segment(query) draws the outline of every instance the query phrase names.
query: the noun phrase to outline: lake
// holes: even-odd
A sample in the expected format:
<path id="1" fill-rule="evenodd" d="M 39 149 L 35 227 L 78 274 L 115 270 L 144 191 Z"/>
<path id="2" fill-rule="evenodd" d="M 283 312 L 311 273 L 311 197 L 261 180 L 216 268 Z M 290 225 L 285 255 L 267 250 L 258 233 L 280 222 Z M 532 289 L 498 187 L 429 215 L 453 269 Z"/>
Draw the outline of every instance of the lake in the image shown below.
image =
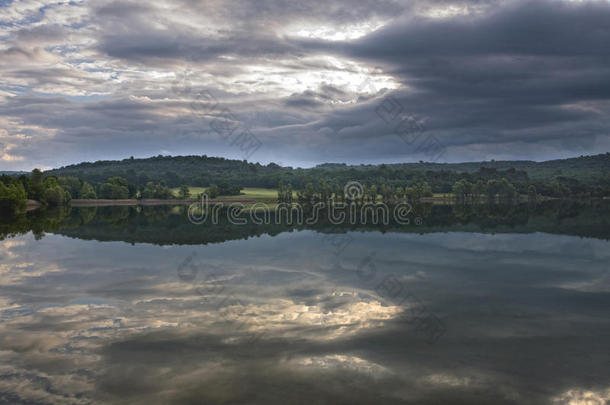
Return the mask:
<path id="1" fill-rule="evenodd" d="M 496 207 L 418 206 L 409 225 L 334 225 L 322 220 L 313 225 L 269 224 L 194 224 L 188 221 L 184 207 L 109 207 L 37 211 L 0 223 L 0 404 L 339 404 L 604 404 L 610 400 L 610 203 L 551 202 L 542 204 Z"/>

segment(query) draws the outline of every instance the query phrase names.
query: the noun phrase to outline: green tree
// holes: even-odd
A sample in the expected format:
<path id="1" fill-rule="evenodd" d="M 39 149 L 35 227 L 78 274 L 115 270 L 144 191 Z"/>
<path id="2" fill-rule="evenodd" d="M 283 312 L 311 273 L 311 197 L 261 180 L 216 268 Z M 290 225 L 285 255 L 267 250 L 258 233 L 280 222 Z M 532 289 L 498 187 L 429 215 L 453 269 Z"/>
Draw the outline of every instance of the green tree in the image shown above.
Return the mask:
<path id="1" fill-rule="evenodd" d="M 304 202 L 307 203 L 311 203 L 311 202 L 314 197 L 314 188 L 312 183 L 310 182 L 311 183 L 307 183 L 303 194 Z"/>
<path id="2" fill-rule="evenodd" d="M 453 187 L 452 188 L 453 193 L 457 201 L 464 202 L 469 192 L 472 188 L 470 183 L 467 181 L 463 179 L 461 179 L 454 183 Z"/>
<path id="3" fill-rule="evenodd" d="M 425 197 L 432 197 L 433 195 L 432 190 L 430 186 L 427 182 L 424 182 L 422 185 L 422 196 Z"/>
<path id="4" fill-rule="evenodd" d="M 45 189 L 54 187 L 59 185 L 56 177 L 46 177 L 43 182 L 43 186 Z"/>
<path id="5" fill-rule="evenodd" d="M 328 201 L 330 199 L 332 192 L 332 190 L 329 184 L 326 179 L 322 178 L 318 180 L 318 187 L 320 196 L 320 200 L 324 202 Z"/>
<path id="6" fill-rule="evenodd" d="M 284 202 L 285 192 L 285 187 L 283 183 L 284 182 L 280 182 L 277 187 L 277 191 L 278 197 L 277 199 L 279 204 Z"/>
<path id="7" fill-rule="evenodd" d="M 510 183 L 506 178 L 502 178 L 500 182 L 500 195 L 503 200 L 507 201 L 511 201 L 517 196 L 517 192 L 516 189 L 513 184 Z"/>
<path id="8" fill-rule="evenodd" d="M 404 192 L 403 188 L 399 186 L 399 187 L 396 188 L 395 192 L 395 196 L 397 200 L 402 200 L 404 197 Z"/>
<path id="9" fill-rule="evenodd" d="M 127 188 L 128 186 L 128 182 L 125 178 L 119 177 L 109 177 L 106 182 L 112 184 L 119 186 L 121 186 Z"/>
<path id="10" fill-rule="evenodd" d="M 28 197 L 34 200 L 39 201 L 43 200 L 44 194 L 43 174 L 40 170 L 36 168 L 32 172 L 30 183 L 31 184 L 31 188 L 28 194 Z"/>
<path id="11" fill-rule="evenodd" d="M 414 188 L 416 187 L 406 187 L 405 190 L 405 194 L 407 198 L 408 201 L 412 203 L 417 201 L 418 199 L 418 194 L 416 189 Z"/>
<path id="12" fill-rule="evenodd" d="M 371 202 L 375 203 L 377 202 L 378 190 L 376 185 L 375 184 L 371 185 L 371 186 L 369 190 L 371 199 Z"/>
<path id="13" fill-rule="evenodd" d="M 190 190 L 188 186 L 183 184 L 183 185 L 180 186 L 179 193 L 179 197 L 183 199 L 187 199 L 190 198 Z"/>
<path id="14" fill-rule="evenodd" d="M 44 200 L 48 205 L 53 206 L 59 206 L 64 204 L 69 201 L 69 193 L 62 188 L 61 186 L 57 185 L 53 185 L 45 189 L 44 194 Z"/>
<path id="15" fill-rule="evenodd" d="M 130 197 L 130 192 L 128 187 L 128 183 L 126 179 L 119 177 L 111 177 L 103 184 L 99 187 L 98 194 L 100 198 L 109 199 L 126 199 Z"/>
<path id="16" fill-rule="evenodd" d="M 71 176 L 67 177 L 59 177 L 57 180 L 58 184 L 65 190 L 69 192 L 72 198 L 81 198 L 80 194 L 80 190 L 82 186 L 81 181 L 79 178 Z"/>
<path id="17" fill-rule="evenodd" d="M 486 184 L 483 180 L 479 179 L 474 186 L 473 190 L 474 196 L 476 201 L 479 202 L 482 195 L 486 194 Z"/>
<path id="18" fill-rule="evenodd" d="M 488 202 L 495 202 L 497 194 L 499 193 L 501 188 L 501 184 L 498 180 L 492 179 L 487 182 L 487 196 Z"/>
<path id="19" fill-rule="evenodd" d="M 281 203 L 292 203 L 293 198 L 292 193 L 292 186 L 289 182 L 289 184 L 284 184 L 283 182 L 279 182 L 277 190 L 278 190 L 278 202 Z"/>
<path id="20" fill-rule="evenodd" d="M 533 185 L 529 185 L 528 188 L 528 199 L 532 201 L 535 200 L 536 200 L 537 195 L 537 191 L 535 186 Z"/>
<path id="21" fill-rule="evenodd" d="M 237 185 L 231 184 L 227 181 L 223 181 L 218 185 L 218 189 L 219 195 L 238 195 L 242 192 L 240 191 L 244 188 L 240 185 Z"/>
<path id="22" fill-rule="evenodd" d="M 0 212 L 12 214 L 16 214 L 25 211 L 27 196 L 22 183 L 5 185 L 3 182 L 0 182 Z"/>
<path id="23" fill-rule="evenodd" d="M 92 186 L 88 183 L 87 182 L 83 182 L 78 194 L 79 198 L 84 199 L 96 199 L 97 197 L 95 191 Z"/>
<path id="24" fill-rule="evenodd" d="M 381 187 L 382 202 L 387 203 L 388 203 L 392 202 L 394 194 L 393 188 L 385 184 L 384 183 Z"/>
<path id="25" fill-rule="evenodd" d="M 170 189 L 167 187 L 158 183 L 148 182 L 145 188 L 141 192 L 142 198 L 149 199 L 153 198 L 156 199 L 172 199 L 173 195 Z"/>
<path id="26" fill-rule="evenodd" d="M 335 201 L 338 202 L 343 202 L 344 200 L 344 191 L 342 187 L 338 184 L 336 184 L 334 190 Z"/>
<path id="27" fill-rule="evenodd" d="M 219 194 L 219 189 L 217 185 L 215 184 L 211 184 L 206 190 L 206 192 L 209 198 L 212 199 L 216 198 Z"/>

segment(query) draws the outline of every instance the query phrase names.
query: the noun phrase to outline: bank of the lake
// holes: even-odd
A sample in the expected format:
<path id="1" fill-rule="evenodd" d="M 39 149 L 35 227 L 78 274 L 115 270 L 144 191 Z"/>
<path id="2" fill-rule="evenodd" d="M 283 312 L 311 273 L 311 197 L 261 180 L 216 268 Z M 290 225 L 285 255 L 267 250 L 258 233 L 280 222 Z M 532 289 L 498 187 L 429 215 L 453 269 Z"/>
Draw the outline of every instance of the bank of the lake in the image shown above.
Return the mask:
<path id="1" fill-rule="evenodd" d="M 159 205 L 191 205 L 189 204 L 200 202 L 200 199 L 74 199 L 70 201 L 70 205 L 74 207 L 88 207 L 111 206 L 129 206 L 144 205 L 148 206 Z M 253 203 L 257 200 L 251 199 L 214 199 L 209 201 L 212 203 Z"/>

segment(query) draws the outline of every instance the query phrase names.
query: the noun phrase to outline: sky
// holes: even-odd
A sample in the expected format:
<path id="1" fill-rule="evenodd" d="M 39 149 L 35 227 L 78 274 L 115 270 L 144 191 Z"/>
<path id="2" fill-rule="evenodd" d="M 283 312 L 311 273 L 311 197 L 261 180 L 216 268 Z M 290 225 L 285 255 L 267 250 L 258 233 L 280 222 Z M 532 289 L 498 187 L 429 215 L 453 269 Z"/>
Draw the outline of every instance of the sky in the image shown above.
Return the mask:
<path id="1" fill-rule="evenodd" d="M 314 0 L 310 1 L 178 0 L 119 1 L 93 0 L 0 0 L 0 170 L 46 169 L 86 161 L 167 155 L 204 155 L 304 167 L 326 162 L 366 163 L 430 161 L 449 162 L 515 159 L 542 160 L 608 152 L 610 141 L 610 1 L 539 0 L 535 1 L 469 0 Z"/>

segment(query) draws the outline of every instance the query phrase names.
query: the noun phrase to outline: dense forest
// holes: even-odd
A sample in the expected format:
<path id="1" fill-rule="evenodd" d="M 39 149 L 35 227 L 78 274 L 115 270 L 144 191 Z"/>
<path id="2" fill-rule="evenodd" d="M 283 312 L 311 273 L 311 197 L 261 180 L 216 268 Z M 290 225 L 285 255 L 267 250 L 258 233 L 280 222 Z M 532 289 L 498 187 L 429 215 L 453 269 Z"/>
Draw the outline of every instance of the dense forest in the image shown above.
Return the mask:
<path id="1" fill-rule="evenodd" d="M 130 158 L 119 161 L 108 161 L 86 162 L 48 171 L 49 175 L 78 177 L 93 184 L 102 182 L 111 177 L 122 177 L 134 184 L 144 184 L 149 181 L 162 182 L 171 187 L 187 184 L 194 186 L 205 186 L 222 181 L 247 187 L 275 188 L 280 181 L 291 184 L 296 189 L 302 189 L 308 182 L 314 182 L 320 178 L 327 178 L 339 183 L 355 180 L 365 182 L 380 178 L 389 181 L 410 181 L 414 184 L 426 181 L 430 184 L 435 192 L 450 192 L 454 183 L 466 175 L 475 176 L 479 172 L 488 177 L 498 172 L 505 172 L 508 180 L 516 180 L 509 177 L 523 177 L 523 173 L 527 174 L 527 178 L 536 183 L 570 181 L 576 181 L 589 185 L 598 185 L 607 181 L 610 174 L 610 153 L 599 155 L 541 162 L 525 161 L 495 161 L 460 163 L 408 163 L 373 165 L 352 165 L 328 163 L 305 169 L 301 168 L 282 167 L 274 163 L 264 165 L 245 161 L 205 156 L 159 156 L 143 159 Z"/>
<path id="2" fill-rule="evenodd" d="M 397 188 L 427 183 L 434 193 L 452 193 L 455 183 L 462 179 L 474 184 L 480 181 L 499 180 L 505 179 L 513 185 L 520 194 L 527 194 L 529 185 L 533 185 L 540 194 L 559 197 L 567 195 L 590 194 L 595 196 L 610 195 L 610 153 L 598 155 L 542 162 L 522 161 L 498 161 L 463 163 L 412 163 L 369 165 L 322 164 L 313 168 L 299 168 L 283 167 L 273 163 L 266 165 L 244 161 L 204 156 L 160 156 L 143 159 L 130 158 L 119 161 L 99 161 L 68 166 L 45 172 L 49 175 L 77 177 L 92 184 L 102 183 L 113 177 L 125 178 L 130 184 L 140 186 L 151 181 L 171 187 L 177 187 L 183 184 L 202 187 L 223 183 L 248 187 L 276 188 L 280 183 L 290 184 L 293 190 L 304 190 L 309 182 L 315 186 L 322 179 L 334 185 L 343 185 L 350 181 L 358 181 L 364 184 Z"/>
<path id="3" fill-rule="evenodd" d="M 175 197 L 170 188 L 180 187 L 178 198 L 196 197 L 190 195 L 188 186 L 206 187 L 211 198 L 221 195 L 237 195 L 243 187 L 278 188 L 278 202 L 293 202 L 293 189 L 299 202 L 336 201 L 346 200 L 343 190 L 345 184 L 356 181 L 364 187 L 358 201 L 376 201 L 379 195 L 384 203 L 400 200 L 414 201 L 439 193 L 453 195 L 457 201 L 477 202 L 497 199 L 510 200 L 525 195 L 532 199 L 537 196 L 586 198 L 610 196 L 610 153 L 599 155 L 543 162 L 515 161 L 444 164 L 438 163 L 413 163 L 349 166 L 351 165 L 329 163 L 310 168 L 283 167 L 273 163 L 267 165 L 207 156 L 160 156 L 143 159 L 130 158 L 119 161 L 86 162 L 44 172 L 36 169 L 30 174 L 0 174 L 0 211 L 16 213 L 25 210 L 26 200 L 34 200 L 50 206 L 64 205 L 72 199 L 170 199 Z"/>
<path id="4" fill-rule="evenodd" d="M 73 199 L 94 199 L 98 198 L 109 199 L 149 198 L 167 199 L 174 198 L 174 194 L 164 185 L 152 182 L 137 186 L 120 177 L 111 177 L 100 183 L 93 185 L 76 177 L 58 177 L 44 173 L 35 168 L 29 175 L 22 174 L 18 176 L 0 175 L 0 213 L 7 214 L 19 214 L 26 210 L 27 200 L 32 200 L 47 206 L 60 206 L 65 205 Z M 190 196 L 186 187 L 186 192 L 181 188 L 181 196 L 186 199 Z"/>

